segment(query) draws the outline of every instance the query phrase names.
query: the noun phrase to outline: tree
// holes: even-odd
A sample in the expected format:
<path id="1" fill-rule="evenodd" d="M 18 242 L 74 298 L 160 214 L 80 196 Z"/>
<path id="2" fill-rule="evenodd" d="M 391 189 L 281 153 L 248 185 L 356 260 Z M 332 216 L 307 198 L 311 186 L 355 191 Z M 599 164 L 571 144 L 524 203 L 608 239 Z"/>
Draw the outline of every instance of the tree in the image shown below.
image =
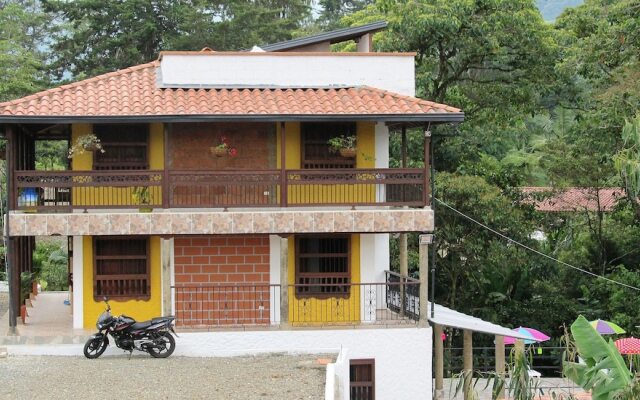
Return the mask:
<path id="1" fill-rule="evenodd" d="M 640 113 L 636 118 L 631 121 L 627 121 L 622 131 L 622 138 L 624 142 L 624 148 L 619 151 L 615 156 L 615 165 L 618 171 L 621 175 L 626 188 L 627 196 L 635 211 L 636 215 L 640 218 Z"/>
<path id="2" fill-rule="evenodd" d="M 244 0 L 226 1 L 186 0 L 135 0 L 103 2 L 92 0 L 84 0 L 71 2 L 59 0 L 44 0 L 45 9 L 66 22 L 66 28 L 55 37 L 54 52 L 57 77 L 62 77 L 69 73 L 75 77 L 98 74 L 150 61 L 156 58 L 161 50 L 199 50 L 206 46 L 218 50 L 238 50 L 258 44 L 289 39 L 292 31 L 305 22 L 310 10 L 308 0 L 283 1 L 279 0 L 248 1 Z"/>
<path id="3" fill-rule="evenodd" d="M 41 41 L 45 35 L 39 26 L 46 26 L 50 19 L 42 13 L 36 1 L 0 1 L 0 101 L 15 99 L 42 89 L 46 84 L 46 75 L 44 69 L 44 55 L 37 45 L 44 45 Z"/>

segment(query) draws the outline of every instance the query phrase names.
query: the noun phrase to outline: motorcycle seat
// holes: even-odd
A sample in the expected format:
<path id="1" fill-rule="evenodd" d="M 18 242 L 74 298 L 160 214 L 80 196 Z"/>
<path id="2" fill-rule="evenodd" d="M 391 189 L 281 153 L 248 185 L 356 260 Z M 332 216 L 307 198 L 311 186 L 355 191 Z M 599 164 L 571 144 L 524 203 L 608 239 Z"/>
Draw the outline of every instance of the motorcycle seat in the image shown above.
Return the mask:
<path id="1" fill-rule="evenodd" d="M 131 324 L 131 328 L 135 330 L 144 329 L 152 325 L 152 321 L 148 320 L 150 321 L 147 321 L 137 322 L 132 325 Z"/>

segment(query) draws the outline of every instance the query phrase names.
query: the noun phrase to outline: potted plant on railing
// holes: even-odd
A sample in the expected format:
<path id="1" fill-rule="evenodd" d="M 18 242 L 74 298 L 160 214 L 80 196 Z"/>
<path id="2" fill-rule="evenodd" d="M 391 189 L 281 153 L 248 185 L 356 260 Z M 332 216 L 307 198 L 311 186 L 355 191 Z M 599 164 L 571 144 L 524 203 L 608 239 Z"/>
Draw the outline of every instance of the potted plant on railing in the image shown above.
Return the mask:
<path id="1" fill-rule="evenodd" d="M 145 186 L 141 187 L 137 187 L 133 190 L 132 195 L 132 199 L 133 203 L 139 205 L 139 212 L 150 212 L 154 209 L 150 206 L 151 202 L 151 195 L 149 191 L 149 187 Z"/>
<path id="2" fill-rule="evenodd" d="M 335 153 L 339 153 L 342 157 L 349 158 L 354 158 L 356 155 L 357 137 L 354 135 L 340 135 L 342 136 L 333 137 L 327 142 L 329 146 L 331 151 Z"/>
<path id="3" fill-rule="evenodd" d="M 69 149 L 68 158 L 72 158 L 77 155 L 83 154 L 86 152 L 100 151 L 101 153 L 105 152 L 99 138 L 95 134 L 90 134 L 82 135 L 77 137 L 73 144 Z"/>
<path id="4" fill-rule="evenodd" d="M 228 137 L 222 136 L 219 144 L 209 148 L 212 154 L 218 157 L 222 157 L 228 155 L 231 157 L 235 157 L 237 154 L 237 149 L 229 144 Z"/>

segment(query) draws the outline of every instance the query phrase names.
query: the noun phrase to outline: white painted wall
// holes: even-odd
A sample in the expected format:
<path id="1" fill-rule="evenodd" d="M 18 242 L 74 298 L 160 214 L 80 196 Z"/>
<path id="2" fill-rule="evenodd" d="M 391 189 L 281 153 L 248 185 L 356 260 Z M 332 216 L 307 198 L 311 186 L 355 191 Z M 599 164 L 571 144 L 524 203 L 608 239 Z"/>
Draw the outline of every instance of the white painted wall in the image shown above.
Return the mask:
<path id="1" fill-rule="evenodd" d="M 281 240 L 280 236 L 274 235 L 269 235 L 270 245 L 270 273 L 269 271 L 270 284 L 280 285 L 280 246 Z M 276 324 L 280 319 L 280 297 L 270 296 L 270 320 L 272 324 Z"/>
<path id="2" fill-rule="evenodd" d="M 428 328 L 371 329 L 317 330 L 265 331 L 204 332 L 200 333 L 181 333 L 176 340 L 176 349 L 173 356 L 202 357 L 231 357 L 271 353 L 312 354 L 329 353 L 338 354 L 341 350 L 346 351 L 349 359 L 375 358 L 376 399 L 432 399 L 431 353 L 432 329 Z M 61 345 L 33 345 L 7 346 L 8 355 L 55 355 L 78 356 L 82 354 L 82 344 L 72 345 Z M 103 356 L 128 357 L 128 352 L 124 352 L 111 344 Z"/>
<path id="3" fill-rule="evenodd" d="M 163 54 L 159 70 L 159 85 L 163 87 L 279 87 L 337 87 L 366 85 L 410 96 L 415 96 L 414 59 L 413 54 L 401 55 L 383 55 L 356 53 L 342 53 L 342 55 L 301 53 L 297 56 L 293 53 L 220 53 L 197 54 Z"/>
<path id="4" fill-rule="evenodd" d="M 83 236 L 73 236 L 72 240 L 73 252 L 72 268 L 73 278 L 73 329 L 84 329 L 83 312 Z"/>

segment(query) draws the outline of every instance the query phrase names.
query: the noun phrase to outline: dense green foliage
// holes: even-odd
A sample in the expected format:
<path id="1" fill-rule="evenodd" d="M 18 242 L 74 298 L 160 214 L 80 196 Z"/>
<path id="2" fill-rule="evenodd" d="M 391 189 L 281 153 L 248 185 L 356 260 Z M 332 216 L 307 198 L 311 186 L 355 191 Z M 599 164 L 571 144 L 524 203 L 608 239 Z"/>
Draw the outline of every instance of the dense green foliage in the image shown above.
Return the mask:
<path id="1" fill-rule="evenodd" d="M 33 255 L 33 272 L 35 275 L 35 279 L 41 283 L 43 290 L 54 291 L 68 290 L 68 258 L 67 251 L 58 240 L 53 241 L 38 241 Z"/>
<path id="2" fill-rule="evenodd" d="M 428 127 L 434 134 L 437 198 L 457 210 L 530 247 L 592 273 L 636 287 L 640 286 L 640 206 L 636 167 L 640 165 L 637 128 L 640 105 L 640 0 L 587 0 L 583 5 L 565 10 L 553 23 L 546 23 L 533 0 L 436 0 L 318 1 L 314 11 L 309 0 L 214 1 L 194 0 L 112 1 L 0 0 L 0 100 L 21 96 L 61 79 L 77 79 L 153 60 L 161 50 L 198 50 L 206 46 L 216 50 L 243 49 L 304 34 L 386 19 L 390 28 L 374 35 L 375 50 L 416 52 L 416 95 L 464 109 L 467 121 L 457 126 L 440 125 Z M 509 243 L 440 203 L 436 203 L 436 302 L 508 326 L 529 325 L 556 337 L 579 314 L 613 321 L 637 336 L 640 314 L 637 305 L 638 292 L 574 270 Z M 612 186 L 627 188 L 627 193 L 612 212 L 597 210 L 547 214 L 537 213 L 523 198 L 520 187 L 536 185 L 561 189 L 572 185 L 595 189 Z M 408 167 L 424 165 L 422 129 L 408 130 Z M 391 167 L 400 167 L 400 134 L 391 135 Z M 417 273 L 417 235 L 410 236 L 410 273 Z M 392 239 L 392 267 L 398 268 L 398 242 Z M 50 147 L 43 149 L 53 161 L 62 149 Z M 544 240 L 531 239 L 535 231 L 544 232 Z M 41 167 L 57 167 L 56 162 L 45 160 Z M 60 265 L 56 260 L 47 258 L 41 264 Z M 476 343 L 491 342 L 488 336 L 479 336 Z M 335 49 L 352 49 L 345 44 Z"/>

